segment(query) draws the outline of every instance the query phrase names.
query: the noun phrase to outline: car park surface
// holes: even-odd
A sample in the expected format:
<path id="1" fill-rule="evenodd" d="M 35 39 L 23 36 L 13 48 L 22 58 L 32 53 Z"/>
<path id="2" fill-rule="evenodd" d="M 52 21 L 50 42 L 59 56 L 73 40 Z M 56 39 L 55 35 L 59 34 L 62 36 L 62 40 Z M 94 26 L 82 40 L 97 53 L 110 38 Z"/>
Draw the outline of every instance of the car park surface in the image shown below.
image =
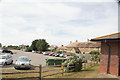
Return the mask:
<path id="1" fill-rule="evenodd" d="M 46 59 L 51 59 L 58 58 L 56 59 L 64 58 L 68 58 L 72 56 L 68 55 L 64 54 L 66 53 L 63 53 L 59 54 L 61 53 L 47 52 L 42 52 L 45 54 L 41 54 L 41 51 L 40 53 L 36 52 L 32 53 L 34 52 L 27 52 L 20 50 L 12 50 L 13 53 L 17 53 L 12 55 L 13 57 L 13 66 L 11 67 L 13 67 L 15 63 L 19 56 L 27 56 L 31 61 L 31 65 L 35 66 L 39 66 L 41 63 L 42 66 L 46 66 Z M 8 52 L 7 54 L 9 54 Z M 4 54 L 4 53 L 3 52 L 3 54 Z M 50 56 L 50 54 L 51 54 L 51 55 Z"/>
<path id="2" fill-rule="evenodd" d="M 13 54 L 13 63 L 14 65 L 19 56 L 27 56 L 31 61 L 31 65 L 38 66 L 41 64 L 42 66 L 46 66 L 46 59 L 50 58 L 54 59 L 52 58 L 58 58 L 60 57 L 55 57 L 47 55 L 36 53 L 29 52 L 25 52 L 20 50 L 13 50 L 12 49 L 13 53 L 17 53 L 15 54 Z"/>
<path id="3" fill-rule="evenodd" d="M 14 65 L 19 56 L 27 56 L 31 61 L 31 65 L 38 66 L 41 64 L 41 65 L 45 66 L 46 64 L 46 60 L 45 62 L 46 56 L 45 55 L 36 53 L 29 52 L 25 52 L 20 50 L 14 50 L 12 51 L 16 53 L 17 54 L 13 54 L 13 61 Z"/>

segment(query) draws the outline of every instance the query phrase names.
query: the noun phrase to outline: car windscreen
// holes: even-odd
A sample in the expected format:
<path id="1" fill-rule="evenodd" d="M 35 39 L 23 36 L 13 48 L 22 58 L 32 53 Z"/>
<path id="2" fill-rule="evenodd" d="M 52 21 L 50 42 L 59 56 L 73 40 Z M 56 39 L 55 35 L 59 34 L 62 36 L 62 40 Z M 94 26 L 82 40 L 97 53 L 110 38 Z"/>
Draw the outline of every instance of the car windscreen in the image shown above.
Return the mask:
<path id="1" fill-rule="evenodd" d="M 0 59 L 6 59 L 8 57 L 4 56 L 0 56 Z"/>
<path id="2" fill-rule="evenodd" d="M 29 61 L 29 59 L 25 58 L 21 58 L 17 59 L 17 61 Z"/>

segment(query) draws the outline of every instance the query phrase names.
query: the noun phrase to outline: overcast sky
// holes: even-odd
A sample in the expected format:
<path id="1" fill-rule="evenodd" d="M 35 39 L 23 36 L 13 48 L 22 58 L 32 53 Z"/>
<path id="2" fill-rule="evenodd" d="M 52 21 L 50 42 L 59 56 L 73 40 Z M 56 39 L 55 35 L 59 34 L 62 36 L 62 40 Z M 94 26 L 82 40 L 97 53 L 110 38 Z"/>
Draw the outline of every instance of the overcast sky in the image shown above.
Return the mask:
<path id="1" fill-rule="evenodd" d="M 114 0 L 0 0 L 0 42 L 4 45 L 20 45 L 22 44 L 31 45 L 31 42 L 36 39 L 46 39 L 49 44 L 52 45 L 65 45 L 69 43 L 70 41 L 75 42 L 73 41 L 78 40 L 80 42 L 86 42 L 88 38 L 89 39 L 118 32 L 118 6 L 116 1 Z"/>

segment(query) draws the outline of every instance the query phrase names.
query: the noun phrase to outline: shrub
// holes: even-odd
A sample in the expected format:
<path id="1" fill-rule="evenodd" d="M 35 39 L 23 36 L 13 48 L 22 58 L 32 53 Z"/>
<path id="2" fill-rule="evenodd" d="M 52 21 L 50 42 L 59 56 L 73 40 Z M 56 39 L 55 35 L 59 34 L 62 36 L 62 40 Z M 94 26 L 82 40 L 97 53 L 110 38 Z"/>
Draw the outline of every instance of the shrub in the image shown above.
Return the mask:
<path id="1" fill-rule="evenodd" d="M 74 53 L 66 53 L 71 56 L 76 56 L 76 54 Z"/>
<path id="2" fill-rule="evenodd" d="M 91 54 L 91 60 L 96 61 L 100 61 L 100 53 L 97 51 L 92 51 L 88 54 Z"/>
<path id="3" fill-rule="evenodd" d="M 82 67 L 82 59 L 77 57 L 78 56 L 74 56 L 74 57 L 69 59 L 64 62 L 64 71 L 67 72 L 76 71 L 74 72 L 81 71 Z"/>

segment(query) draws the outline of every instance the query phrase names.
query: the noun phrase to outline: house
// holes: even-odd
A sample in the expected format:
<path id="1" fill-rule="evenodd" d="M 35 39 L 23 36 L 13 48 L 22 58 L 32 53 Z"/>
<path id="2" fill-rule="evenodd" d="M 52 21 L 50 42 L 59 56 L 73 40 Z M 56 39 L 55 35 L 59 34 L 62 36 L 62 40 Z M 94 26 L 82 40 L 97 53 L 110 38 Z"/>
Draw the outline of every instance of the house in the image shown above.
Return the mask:
<path id="1" fill-rule="evenodd" d="M 84 53 L 82 52 L 88 53 L 92 51 L 100 51 L 100 43 L 92 42 L 81 42 L 75 41 L 77 42 L 69 42 L 71 43 L 66 46 L 67 48 L 67 52 L 80 53 Z"/>
<path id="2" fill-rule="evenodd" d="M 67 50 L 66 46 L 62 45 L 58 47 L 57 50 L 60 51 L 66 51 Z"/>
<path id="3" fill-rule="evenodd" d="M 57 46 L 55 45 L 50 45 L 48 49 L 50 50 L 57 49 Z"/>
<path id="4" fill-rule="evenodd" d="M 115 33 L 113 34 L 108 35 L 100 37 L 99 37 L 92 39 L 91 40 L 91 41 L 100 42 L 101 44 L 101 55 L 100 60 L 101 58 L 100 65 L 100 71 L 101 73 L 105 73 L 115 75 L 120 76 L 120 33 Z"/>

